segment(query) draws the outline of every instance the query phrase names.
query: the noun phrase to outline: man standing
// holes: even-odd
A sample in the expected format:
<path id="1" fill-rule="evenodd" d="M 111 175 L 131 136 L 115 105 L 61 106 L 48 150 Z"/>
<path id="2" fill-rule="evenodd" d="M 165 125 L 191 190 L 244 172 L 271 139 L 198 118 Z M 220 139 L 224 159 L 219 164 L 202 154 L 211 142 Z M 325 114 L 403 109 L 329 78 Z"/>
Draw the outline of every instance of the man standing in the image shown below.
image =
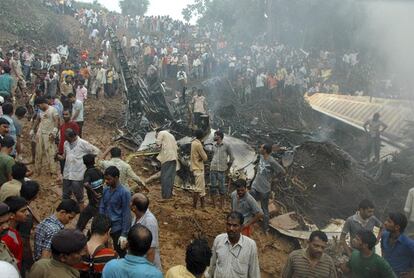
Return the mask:
<path id="1" fill-rule="evenodd" d="M 11 153 L 13 149 L 13 147 L 15 143 L 12 137 L 11 137 L 7 135 L 1 139 L 0 140 L 0 146 L 1 144 L 0 153 L 0 186 L 4 184 L 6 182 L 12 180 L 12 168 L 15 163 L 14 159 L 10 156 Z"/>
<path id="2" fill-rule="evenodd" d="M 387 127 L 387 125 L 380 120 L 380 115 L 378 112 L 374 114 L 372 119 L 365 122 L 363 126 L 365 131 L 369 136 L 369 140 L 367 148 L 367 156 L 368 162 L 370 159 L 371 153 L 373 150 L 375 157 L 374 161 L 379 162 L 380 157 L 381 139 L 381 135 Z"/>
<path id="3" fill-rule="evenodd" d="M 57 110 L 53 107 L 48 105 L 47 99 L 43 97 L 37 97 L 35 101 L 35 105 L 39 106 L 40 112 L 38 116 L 37 116 L 36 120 L 31 129 L 30 134 L 32 136 L 37 127 L 36 142 L 35 169 L 37 174 L 40 175 L 42 171 L 43 165 L 45 161 L 49 169 L 49 174 L 51 175 L 56 174 L 56 161 L 55 163 L 56 146 L 53 139 L 57 136 L 58 130 L 59 116 Z"/>
<path id="4" fill-rule="evenodd" d="M 29 278 L 49 278 L 53 277 L 66 278 L 72 278 L 79 277 L 79 271 L 74 268 L 75 265 L 80 263 L 82 257 L 86 252 L 87 239 L 83 233 L 77 230 L 71 229 L 63 229 L 54 235 L 51 241 L 51 258 L 44 258 L 36 262 L 33 266 L 29 274 Z"/>
<path id="5" fill-rule="evenodd" d="M 79 134 L 79 127 L 77 123 L 73 121 L 71 121 L 71 115 L 69 110 L 64 110 L 63 113 L 63 122 L 61 126 L 60 125 L 59 136 L 58 154 L 63 156 L 64 152 L 64 144 L 66 140 L 65 135 L 65 133 L 67 129 L 71 129 L 77 134 Z M 64 168 L 65 160 L 58 160 L 60 161 L 61 173 L 62 175 Z"/>
<path id="6" fill-rule="evenodd" d="M 72 116 L 71 121 L 73 121 L 77 123 L 79 127 L 79 137 L 82 137 L 82 132 L 84 121 L 84 107 L 83 102 L 79 101 L 81 100 L 76 99 L 76 97 L 73 93 L 69 93 L 71 94 L 68 94 L 68 99 L 69 101 L 72 105 Z"/>
<path id="7" fill-rule="evenodd" d="M 204 209 L 205 205 L 204 199 L 206 194 L 205 185 L 204 163 L 208 158 L 206 153 L 204 150 L 203 145 L 201 141 L 203 137 L 203 132 L 199 129 L 195 131 L 195 136 L 196 138 L 192 141 L 191 146 L 191 170 L 193 173 L 195 180 L 195 184 L 193 196 L 193 208 L 196 209 L 197 207 L 198 199 L 200 199 L 200 204 L 202 209 Z"/>
<path id="8" fill-rule="evenodd" d="M 68 199 L 70 200 L 63 200 L 56 209 L 56 213 L 49 217 L 43 220 L 40 224 L 36 226 L 34 238 L 34 259 L 38 260 L 42 258 L 50 258 L 52 253 L 51 248 L 51 244 L 53 236 L 63 229 L 65 225 L 69 224 L 75 217 L 79 212 L 79 206 L 74 200 Z"/>
<path id="9" fill-rule="evenodd" d="M 114 244 L 114 248 L 121 257 L 124 257 L 126 253 L 125 250 L 127 243 L 127 236 L 131 223 L 130 201 L 131 197 L 130 193 L 119 181 L 120 171 L 114 166 L 110 166 L 104 171 L 104 176 L 107 187 L 104 188 L 103 195 L 99 208 L 99 212 L 110 217 L 111 221 L 111 236 Z"/>
<path id="10" fill-rule="evenodd" d="M 214 134 L 214 139 L 215 143 L 213 146 L 213 155 L 210 167 L 210 192 L 212 200 L 213 206 L 214 207 L 216 206 L 215 195 L 220 194 L 219 200 L 220 208 L 223 209 L 225 200 L 225 197 L 227 193 L 227 188 L 225 184 L 226 175 L 226 171 L 229 170 L 234 160 L 234 157 L 230 145 L 225 142 L 223 142 L 224 136 L 223 132 L 221 130 L 217 130 Z"/>
<path id="11" fill-rule="evenodd" d="M 364 277 L 393 278 L 397 278 L 387 261 L 380 256 L 376 254 L 374 249 L 376 244 L 377 240 L 375 236 L 372 231 L 360 230 L 354 238 L 353 245 L 357 250 L 353 251 L 350 259 L 346 265 L 341 266 L 342 270 L 346 273 L 351 273 L 352 277 Z"/>
<path id="12" fill-rule="evenodd" d="M 406 235 L 413 239 L 414 237 L 414 187 L 408 191 L 408 192 L 404 208 L 404 212 L 405 212 L 408 219 L 408 223 L 406 229 Z"/>
<path id="13" fill-rule="evenodd" d="M 136 218 L 132 221 L 132 225 L 139 224 L 144 226 L 149 229 L 152 235 L 152 239 L 151 246 L 149 250 L 146 255 L 147 260 L 153 263 L 158 269 L 162 270 L 161 265 L 160 257 L 159 240 L 159 231 L 158 222 L 154 215 L 149 209 L 149 199 L 144 195 L 140 193 L 137 193 L 132 196 L 131 209 Z"/>
<path id="14" fill-rule="evenodd" d="M 212 254 L 209 271 L 209 277 L 222 278 L 226 278 L 230 277 L 235 278 L 239 277 L 254 278 L 260 278 L 260 271 L 257 251 L 257 247 L 255 241 L 241 234 L 242 227 L 245 219 L 241 213 L 232 211 L 227 217 L 227 233 L 220 234 L 215 238 L 212 249 Z"/>
<path id="15" fill-rule="evenodd" d="M 372 232 L 375 227 L 382 228 L 382 224 L 378 218 L 374 216 L 374 209 L 375 211 L 374 205 L 370 200 L 364 199 L 359 203 L 358 210 L 353 216 L 348 217 L 343 227 L 341 235 L 340 240 L 347 251 L 349 255 L 351 254 L 353 246 L 352 247 L 353 240 L 357 233 L 362 230 L 366 230 Z M 348 233 L 349 233 L 351 246 L 347 245 L 345 240 Z M 378 237 L 378 242 L 381 237 L 381 231 Z"/>
<path id="16" fill-rule="evenodd" d="M 263 229 L 266 233 L 268 231 L 269 219 L 269 201 L 270 197 L 272 180 L 279 175 L 285 175 L 286 173 L 285 169 L 271 156 L 272 148 L 271 144 L 262 144 L 259 149 L 260 154 L 257 172 L 252 184 L 252 188 L 249 192 L 254 199 L 261 202 L 261 207 L 264 215 L 263 224 Z"/>
<path id="17" fill-rule="evenodd" d="M 198 89 L 197 91 L 197 95 L 193 96 L 192 102 L 194 119 L 194 123 L 197 128 L 200 128 L 201 126 L 201 115 L 206 114 L 207 109 L 207 105 L 205 97 L 202 95 L 203 91 L 202 89 Z"/>
<path id="18" fill-rule="evenodd" d="M 177 165 L 177 156 L 178 158 L 177 150 L 177 143 L 173 135 L 167 130 L 157 130 L 156 137 L 156 144 L 161 147 L 160 154 L 156 157 L 161 163 L 161 191 L 163 199 L 168 199 L 172 198 L 172 195 Z"/>
<path id="19" fill-rule="evenodd" d="M 58 155 L 59 160 L 65 160 L 65 164 L 63 174 L 63 192 L 62 199 L 70 199 L 72 194 L 75 195 L 78 202 L 83 210 L 84 187 L 83 184 L 83 180 L 86 167 L 83 162 L 83 156 L 88 154 L 99 155 L 99 149 L 88 142 L 82 139 L 71 129 L 66 129 L 65 134 L 66 141 L 64 144 L 64 152 L 63 156 Z"/>
<path id="20" fill-rule="evenodd" d="M 8 135 L 12 137 L 16 144 L 17 141 L 17 133 L 13 118 L 12 119 L 13 116 L 14 108 L 12 103 L 7 102 L 2 105 L 3 115 L 1 118 L 6 119 L 9 123 L 9 130 Z M 11 155 L 15 157 L 16 155 L 16 145 L 13 148 Z"/>
<path id="21" fill-rule="evenodd" d="M 141 178 L 135 173 L 130 165 L 121 158 L 122 154 L 121 149 L 117 147 L 113 147 L 111 146 L 103 153 L 102 158 L 105 159 L 109 152 L 111 156 L 111 160 L 101 160 L 99 163 L 99 167 L 104 170 L 111 166 L 115 166 L 120 172 L 119 182 L 123 185 L 130 189 L 130 191 L 135 193 L 139 191 L 139 185 L 129 186 L 128 180 L 132 180 L 136 183 L 145 187 L 145 183 L 142 178 Z"/>
<path id="22" fill-rule="evenodd" d="M 141 224 L 137 224 L 131 228 L 128 234 L 128 253 L 123 259 L 113 260 L 107 263 L 103 271 L 103 278 L 133 277 L 148 278 L 162 278 L 163 276 L 160 270 L 145 258 L 145 256 L 150 248 L 152 240 L 152 236 L 150 230 Z"/>
<path id="23" fill-rule="evenodd" d="M 256 223 L 263 215 L 263 214 L 258 205 L 256 201 L 250 194 L 247 190 L 246 185 L 246 181 L 241 179 L 234 181 L 234 185 L 236 186 L 236 190 L 232 192 L 231 197 L 231 205 L 232 211 L 236 211 L 240 212 L 243 216 L 244 222 L 242 226 L 242 234 L 249 237 L 252 235 L 253 229 L 252 225 Z"/>
<path id="24" fill-rule="evenodd" d="M 13 90 L 13 79 L 10 74 L 11 69 L 9 66 L 5 65 L 1 68 L 3 68 L 4 73 L 0 75 L 0 96 L 2 96 L 5 100 L 12 101 L 12 100 L 13 94 L 12 96 Z"/>
<path id="25" fill-rule="evenodd" d="M 337 278 L 336 268 L 332 259 L 330 256 L 324 253 L 325 248 L 327 247 L 328 239 L 325 233 L 321 231 L 315 231 L 311 233 L 308 242 L 308 247 L 305 249 L 296 250 L 291 253 L 290 254 L 282 273 L 282 278 L 305 277 L 332 278 Z"/>
<path id="26" fill-rule="evenodd" d="M 165 278 L 199 278 L 203 277 L 204 272 L 209 265 L 212 254 L 211 250 L 208 244 L 207 240 L 201 239 L 195 239 L 187 246 L 186 253 L 186 266 L 180 265 L 175 266 L 169 269 L 166 274 Z"/>
<path id="27" fill-rule="evenodd" d="M 179 71 L 177 73 L 177 81 L 179 85 L 179 90 L 181 91 L 182 95 L 181 95 L 183 103 L 185 104 L 185 99 L 186 101 L 185 94 L 187 82 L 187 75 L 183 68 L 181 67 Z"/>
<path id="28" fill-rule="evenodd" d="M 386 231 L 383 232 L 381 239 L 381 245 L 382 255 L 391 266 L 393 270 L 398 277 L 404 277 L 404 274 L 408 276 L 413 273 L 414 265 L 414 240 L 412 240 L 403 234 L 407 225 L 407 219 L 403 213 L 390 213 L 384 224 Z"/>

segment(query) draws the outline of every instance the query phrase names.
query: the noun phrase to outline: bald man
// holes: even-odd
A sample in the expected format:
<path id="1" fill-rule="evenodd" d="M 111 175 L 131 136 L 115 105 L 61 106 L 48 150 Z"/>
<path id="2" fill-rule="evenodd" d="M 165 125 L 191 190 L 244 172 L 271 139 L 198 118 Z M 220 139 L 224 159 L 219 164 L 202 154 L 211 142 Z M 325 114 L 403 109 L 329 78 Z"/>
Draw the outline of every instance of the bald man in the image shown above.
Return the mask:
<path id="1" fill-rule="evenodd" d="M 159 229 L 157 220 L 153 214 L 149 209 L 149 199 L 143 193 L 137 193 L 132 196 L 131 201 L 131 209 L 135 216 L 135 218 L 132 222 L 132 227 L 136 224 L 140 224 L 146 227 L 151 231 L 152 235 L 152 239 L 151 246 L 146 256 L 148 260 L 156 265 L 158 269 L 162 271 L 161 266 L 159 244 L 159 237 L 158 233 Z"/>

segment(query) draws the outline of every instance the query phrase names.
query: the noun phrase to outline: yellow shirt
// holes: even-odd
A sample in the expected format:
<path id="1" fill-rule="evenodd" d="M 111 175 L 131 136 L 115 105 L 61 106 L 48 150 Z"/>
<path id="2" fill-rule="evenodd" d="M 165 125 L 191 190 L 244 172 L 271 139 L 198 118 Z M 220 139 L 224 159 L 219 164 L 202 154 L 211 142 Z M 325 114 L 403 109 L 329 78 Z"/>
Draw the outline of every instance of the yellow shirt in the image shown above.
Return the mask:
<path id="1" fill-rule="evenodd" d="M 165 278 L 195 278 L 195 276 L 188 271 L 185 266 L 179 265 L 178 265 L 169 269 L 166 274 Z"/>
<path id="2" fill-rule="evenodd" d="M 197 139 L 192 140 L 191 149 L 191 170 L 194 171 L 203 171 L 204 169 L 204 163 L 208 158 L 206 152 L 204 151 L 202 143 Z"/>
<path id="3" fill-rule="evenodd" d="M 22 184 L 20 181 L 13 179 L 12 180 L 5 183 L 0 187 L 0 202 L 4 202 L 8 197 L 13 196 L 20 196 L 20 192 L 22 185 Z"/>

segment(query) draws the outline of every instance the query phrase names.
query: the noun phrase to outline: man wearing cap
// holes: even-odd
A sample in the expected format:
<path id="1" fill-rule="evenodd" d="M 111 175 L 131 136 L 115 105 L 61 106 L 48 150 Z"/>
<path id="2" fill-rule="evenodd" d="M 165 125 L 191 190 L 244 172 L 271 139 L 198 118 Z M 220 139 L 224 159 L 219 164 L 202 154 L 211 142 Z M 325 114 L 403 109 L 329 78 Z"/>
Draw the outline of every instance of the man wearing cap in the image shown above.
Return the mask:
<path id="1" fill-rule="evenodd" d="M 82 256 L 86 254 L 86 249 L 87 239 L 83 233 L 77 230 L 71 229 L 63 229 L 54 235 L 51 242 L 51 247 L 52 257 L 48 259 L 41 259 L 34 264 L 29 274 L 29 278 L 53 278 L 57 277 L 62 278 L 75 278 L 80 277 L 79 271 L 74 268 L 73 266 L 81 262 Z"/>
<path id="2" fill-rule="evenodd" d="M 35 100 L 35 104 L 40 108 L 40 113 L 31 129 L 30 134 L 32 136 L 37 127 L 36 142 L 35 169 L 37 174 L 40 175 L 45 163 L 51 175 L 56 174 L 56 164 L 55 160 L 56 148 L 56 144 L 54 143 L 54 139 L 57 135 L 58 131 L 59 115 L 57 111 L 54 107 L 48 105 L 48 100 L 44 97 L 37 97 Z"/>
<path id="3" fill-rule="evenodd" d="M 9 221 L 11 214 L 8 205 L 2 202 L 0 202 L 0 236 L 3 237 L 7 232 L 9 228 Z M 11 263 L 17 270 L 17 262 L 15 258 L 3 240 L 0 240 L 0 261 L 5 261 L 9 263 Z"/>
<path id="4" fill-rule="evenodd" d="M 79 212 L 79 205 L 73 200 L 69 199 L 67 200 L 63 200 L 56 209 L 56 213 L 49 217 L 43 220 L 36 228 L 34 238 L 34 257 L 36 261 L 43 258 L 51 258 L 51 244 L 53 236 L 59 232 L 59 231 L 64 229 L 64 226 L 68 224 Z"/>

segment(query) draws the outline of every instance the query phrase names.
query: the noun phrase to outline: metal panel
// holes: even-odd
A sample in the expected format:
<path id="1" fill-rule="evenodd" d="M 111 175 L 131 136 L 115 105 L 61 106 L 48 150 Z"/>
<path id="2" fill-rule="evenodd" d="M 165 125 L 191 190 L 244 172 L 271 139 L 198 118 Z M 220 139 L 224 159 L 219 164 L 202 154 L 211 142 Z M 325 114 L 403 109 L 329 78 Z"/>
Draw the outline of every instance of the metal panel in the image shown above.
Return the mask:
<path id="1" fill-rule="evenodd" d="M 375 112 L 379 112 L 381 115 L 381 120 L 388 125 L 388 127 L 384 134 L 384 139 L 391 141 L 397 140 L 403 143 L 404 135 L 404 131 L 408 120 L 413 120 L 414 105 L 413 101 L 403 100 L 386 99 L 380 98 L 375 98 L 364 96 L 357 96 L 341 95 L 317 93 L 306 97 L 313 109 L 341 121 L 360 129 L 363 129 L 363 125 L 366 120 L 370 119 Z"/>

